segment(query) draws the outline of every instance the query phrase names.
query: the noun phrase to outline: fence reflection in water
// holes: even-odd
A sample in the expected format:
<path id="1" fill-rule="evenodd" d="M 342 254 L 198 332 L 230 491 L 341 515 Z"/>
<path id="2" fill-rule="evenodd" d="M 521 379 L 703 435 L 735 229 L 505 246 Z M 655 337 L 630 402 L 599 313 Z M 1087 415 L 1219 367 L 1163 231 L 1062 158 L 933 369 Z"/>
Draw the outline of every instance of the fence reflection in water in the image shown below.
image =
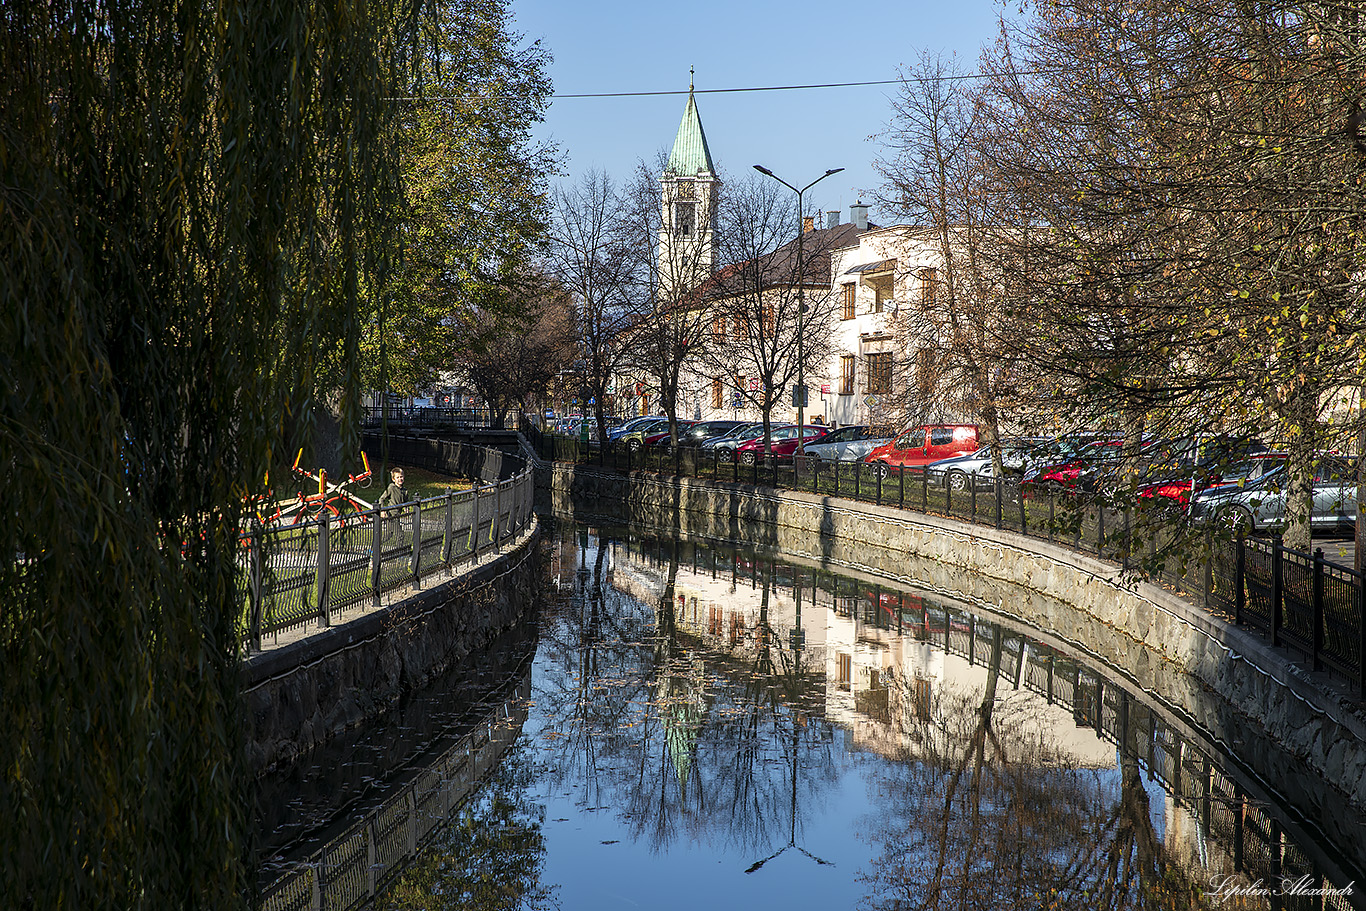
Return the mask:
<path id="1" fill-rule="evenodd" d="M 304 859 L 293 862 L 273 876 L 260 905 L 262 911 L 344 911 L 367 906 L 390 885 L 396 876 L 428 846 L 518 738 L 528 715 L 531 680 L 529 664 L 515 690 L 489 716 L 378 808 Z"/>

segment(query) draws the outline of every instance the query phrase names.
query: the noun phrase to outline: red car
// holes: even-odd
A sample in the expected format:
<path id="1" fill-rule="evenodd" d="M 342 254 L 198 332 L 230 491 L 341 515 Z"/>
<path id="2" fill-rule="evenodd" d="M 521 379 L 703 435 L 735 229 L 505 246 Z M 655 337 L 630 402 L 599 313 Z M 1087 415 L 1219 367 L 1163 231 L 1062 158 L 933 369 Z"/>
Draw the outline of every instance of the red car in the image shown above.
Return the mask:
<path id="1" fill-rule="evenodd" d="M 906 429 L 894 440 L 874 449 L 864 457 L 863 461 L 876 464 L 878 473 L 884 476 L 895 466 L 922 466 L 934 461 L 974 451 L 979 447 L 977 425 L 961 424 L 942 424 L 938 425 L 922 425 Z"/>
<path id="2" fill-rule="evenodd" d="M 798 439 L 797 427 L 794 425 L 773 429 L 771 433 L 771 445 L 765 451 L 763 435 L 737 446 L 736 456 L 743 464 L 754 465 L 761 455 L 766 454 L 781 459 L 791 458 L 797 449 Z M 803 442 L 809 443 L 819 439 L 828 433 L 828 428 L 822 426 L 808 425 L 803 428 Z"/>

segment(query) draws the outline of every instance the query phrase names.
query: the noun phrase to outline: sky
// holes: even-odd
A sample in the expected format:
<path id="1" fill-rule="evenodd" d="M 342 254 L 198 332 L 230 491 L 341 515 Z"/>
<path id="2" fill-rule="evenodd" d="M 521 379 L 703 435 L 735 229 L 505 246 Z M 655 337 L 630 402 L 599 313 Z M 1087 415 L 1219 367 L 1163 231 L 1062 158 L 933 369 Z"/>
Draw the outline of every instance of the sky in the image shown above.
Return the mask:
<path id="1" fill-rule="evenodd" d="M 534 137 L 561 147 L 563 179 L 577 180 L 592 168 L 624 184 L 639 159 L 650 161 L 671 147 L 686 105 L 690 66 L 695 69 L 696 100 L 712 157 L 723 176 L 747 180 L 753 164 L 762 164 L 790 184 L 801 188 L 831 168 L 845 168 L 805 194 L 806 209 L 839 210 L 848 222 L 850 205 L 864 201 L 874 222 L 890 224 L 873 199 L 881 180 L 873 167 L 883 148 L 874 137 L 889 128 L 894 85 L 757 92 L 712 92 L 721 89 L 894 80 L 924 52 L 958 57 L 962 68 L 974 71 L 981 47 L 996 38 L 998 15 L 1011 10 L 992 0 L 873 0 L 845 7 L 839 2 L 800 0 L 784 3 L 713 0 L 668 3 L 623 0 L 512 0 L 513 28 L 528 41 L 539 40 L 555 58 L 549 70 L 556 96 Z M 640 97 L 571 98 L 566 95 L 633 92 L 678 92 Z"/>

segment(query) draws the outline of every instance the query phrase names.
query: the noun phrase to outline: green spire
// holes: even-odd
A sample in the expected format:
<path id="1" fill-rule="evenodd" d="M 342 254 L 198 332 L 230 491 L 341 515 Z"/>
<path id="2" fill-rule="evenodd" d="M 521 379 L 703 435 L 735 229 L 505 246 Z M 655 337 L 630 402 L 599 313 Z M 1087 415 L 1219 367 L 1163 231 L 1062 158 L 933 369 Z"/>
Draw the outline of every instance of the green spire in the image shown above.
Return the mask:
<path id="1" fill-rule="evenodd" d="M 691 83 L 687 105 L 666 167 L 666 172 L 682 177 L 694 176 L 700 171 L 710 174 L 715 173 L 709 150 L 694 98 Z"/>

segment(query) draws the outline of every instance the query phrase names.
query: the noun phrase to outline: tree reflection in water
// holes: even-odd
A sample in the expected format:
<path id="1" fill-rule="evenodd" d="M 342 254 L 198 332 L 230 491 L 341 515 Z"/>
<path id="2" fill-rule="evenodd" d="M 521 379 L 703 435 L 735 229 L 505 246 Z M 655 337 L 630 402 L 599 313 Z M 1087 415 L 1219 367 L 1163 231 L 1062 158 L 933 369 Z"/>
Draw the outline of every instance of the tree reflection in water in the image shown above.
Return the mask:
<path id="1" fill-rule="evenodd" d="M 1103 909 L 1204 907 L 1203 889 L 1169 859 L 1154 823 L 1136 755 L 1121 747 L 1118 788 L 1113 774 L 1081 766 L 1067 748 L 1053 741 L 1027 710 L 1033 702 L 998 695 L 1005 631 L 995 626 L 981 696 L 959 690 L 941 694 L 937 713 L 910 713 L 903 724 L 908 748 L 903 762 L 886 765 L 878 785 L 884 813 L 869 820 L 868 836 L 880 853 L 863 879 L 872 889 L 870 907 L 900 911 L 958 908 L 1017 907 Z M 915 702 L 916 683 L 899 676 L 891 685 L 904 691 L 907 706 Z"/>
<path id="2" fill-rule="evenodd" d="M 678 546 L 667 549 L 658 568 L 658 594 L 646 604 L 609 581 L 604 548 L 591 546 L 581 537 L 580 558 L 590 563 L 573 598 L 558 607 L 555 622 L 544 623 L 542 656 L 555 666 L 537 682 L 536 700 L 546 719 L 556 756 L 546 764 L 557 786 L 578 788 L 578 805 L 591 810 L 610 807 L 629 823 L 631 836 L 662 852 L 680 840 L 704 842 L 759 856 L 798 838 L 805 804 L 822 800 L 823 787 L 835 777 L 834 743 L 824 724 L 808 725 L 805 718 L 819 699 L 818 678 L 787 654 L 775 661 L 775 632 L 768 628 L 767 604 L 775 582 L 770 574 L 760 581 L 761 615 L 751 634 L 757 646 L 748 652 L 720 653 L 681 631 L 676 621 Z"/>
<path id="3" fill-rule="evenodd" d="M 531 774 L 525 752 L 512 750 L 472 806 L 467 806 L 423 855 L 376 904 L 377 911 L 547 911 L 558 907 L 553 887 L 540 882 L 545 860 L 544 809 L 524 797 Z"/>

